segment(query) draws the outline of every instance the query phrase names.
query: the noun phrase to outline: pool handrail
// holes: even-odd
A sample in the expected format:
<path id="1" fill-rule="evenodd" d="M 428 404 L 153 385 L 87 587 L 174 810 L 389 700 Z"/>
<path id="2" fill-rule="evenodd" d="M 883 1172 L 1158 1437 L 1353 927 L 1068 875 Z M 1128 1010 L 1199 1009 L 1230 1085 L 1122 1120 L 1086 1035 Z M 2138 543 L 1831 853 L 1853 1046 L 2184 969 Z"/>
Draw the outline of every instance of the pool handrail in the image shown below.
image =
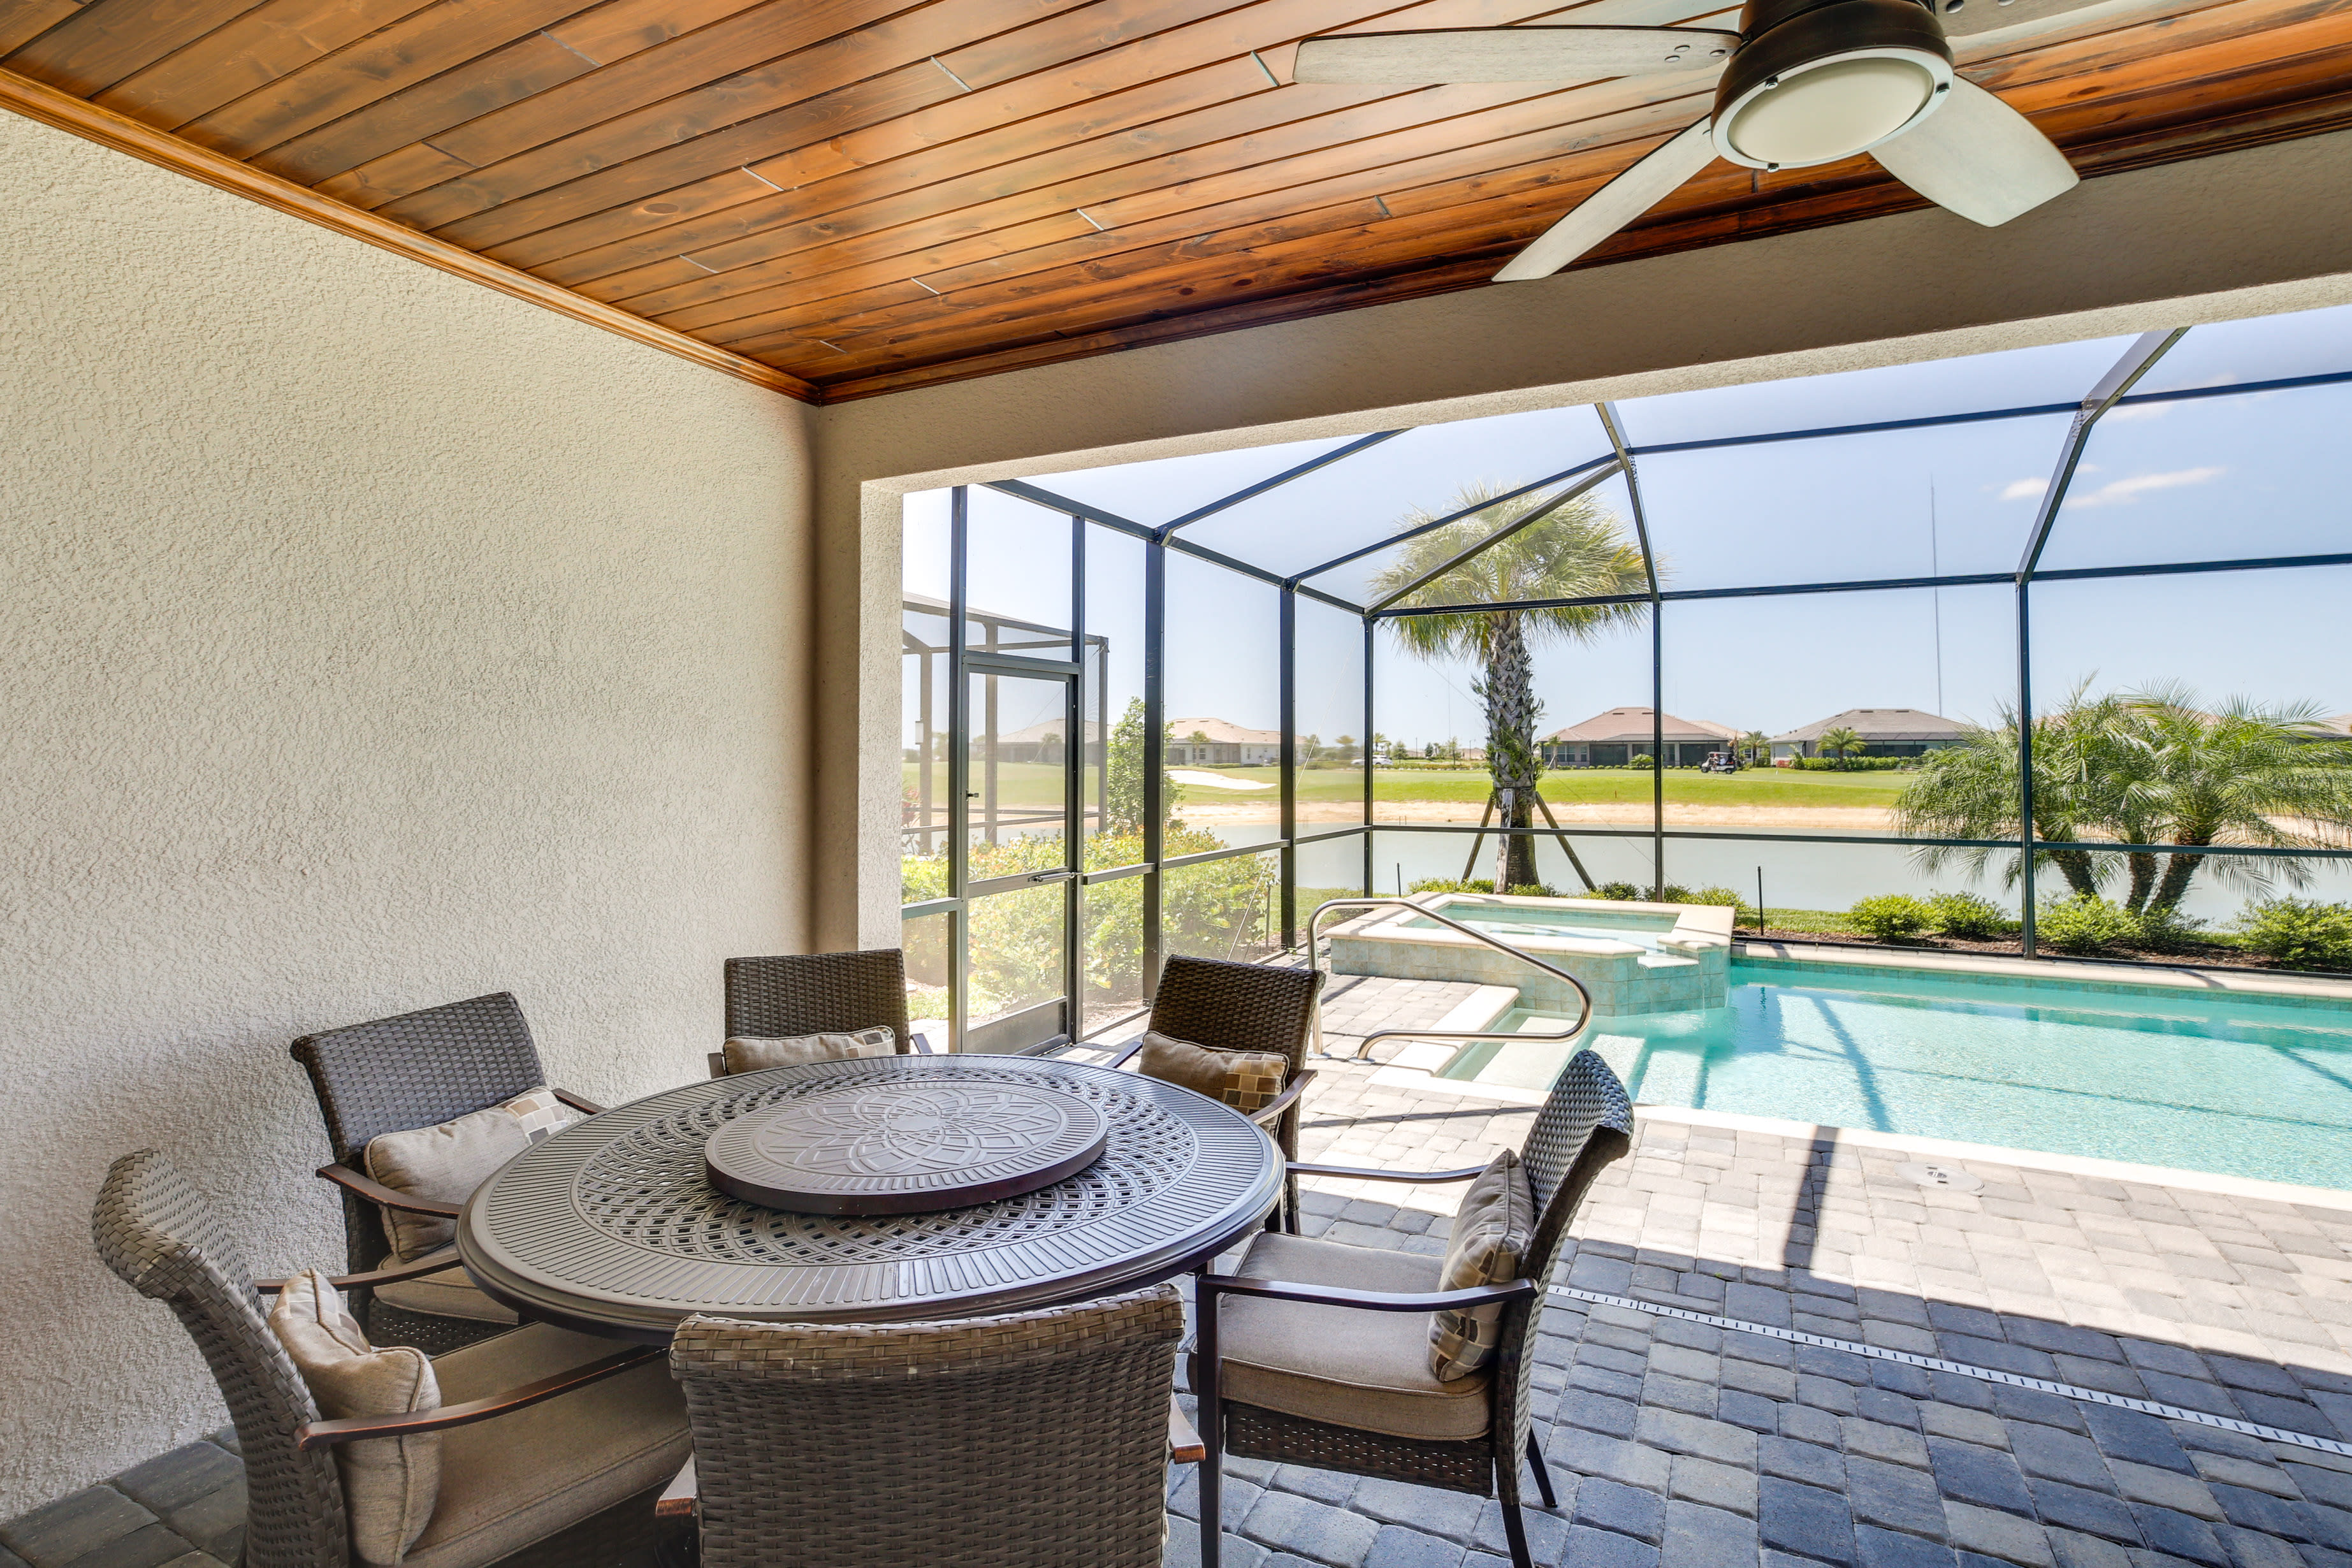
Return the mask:
<path id="1" fill-rule="evenodd" d="M 1402 897 L 1366 897 L 1329 900 L 1318 906 L 1310 917 L 1305 938 L 1310 971 L 1321 968 L 1318 927 L 1327 913 L 1336 909 L 1402 908 L 1535 966 L 1568 983 L 1581 999 L 1581 1013 L 1573 1026 L 1559 1034 L 1403 1028 L 1380 1029 L 1362 1037 L 1354 1060 L 1367 1059 L 1370 1046 L 1379 1039 L 1400 1038 L 1471 1041 L 1505 1040 L 1536 1043 L 1566 1043 L 1573 1040 L 1591 1024 L 1595 1013 L 1589 988 L 1572 973 L 1490 934 L 1447 917 L 1428 907 Z M 1330 1053 L 1324 1049 L 1319 998 L 1314 1019 L 1316 1054 L 1329 1057 Z"/>

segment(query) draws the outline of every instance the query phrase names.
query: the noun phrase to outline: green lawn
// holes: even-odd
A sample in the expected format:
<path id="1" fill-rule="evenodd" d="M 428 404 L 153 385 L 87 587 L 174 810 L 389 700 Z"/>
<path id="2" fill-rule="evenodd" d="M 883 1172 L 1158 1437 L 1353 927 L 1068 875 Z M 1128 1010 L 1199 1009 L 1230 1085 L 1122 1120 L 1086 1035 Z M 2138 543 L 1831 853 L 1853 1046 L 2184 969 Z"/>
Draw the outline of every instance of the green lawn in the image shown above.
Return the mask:
<path id="1" fill-rule="evenodd" d="M 1907 775 L 1880 772 L 1835 773 L 1753 768 L 1729 776 L 1672 769 L 1665 773 L 1665 799 L 1673 803 L 1735 806 L 1888 806 L 1895 803 Z M 1541 783 L 1542 795 L 1552 803 L 1646 805 L 1652 798 L 1653 776 L 1645 772 L 1600 769 L 1547 773 Z M 1489 784 L 1484 773 L 1381 770 L 1375 773 L 1375 797 L 1387 802 L 1444 801 L 1483 805 Z M 1049 806 L 1061 797 L 1060 769 L 1036 764 L 1000 764 L 997 798 L 1003 806 Z M 1303 801 L 1336 801 L 1358 798 L 1361 776 L 1351 769 L 1302 769 L 1298 774 L 1298 798 Z M 1264 803 L 1269 815 L 1276 809 L 1276 790 L 1229 791 L 1195 787 L 1181 789 L 1181 799 L 1190 802 Z M 1279 785 L 1279 769 L 1260 767 L 1208 769 L 1229 777 Z M 903 772 L 910 791 L 918 784 L 917 768 L 908 763 Z M 944 770 L 935 776 L 935 787 L 944 790 Z M 971 787 L 981 787 L 976 772 Z"/>
<path id="2" fill-rule="evenodd" d="M 1877 773 L 1840 773 L 1759 769 L 1728 775 L 1702 773 L 1693 770 L 1669 770 L 1664 776 L 1665 799 L 1674 803 L 1732 805 L 1881 806 L 1893 805 L 1906 782 L 1904 775 Z M 1595 769 L 1548 773 L 1540 783 L 1544 799 L 1558 804 L 1622 804 L 1646 805 L 1653 796 L 1654 778 L 1648 772 Z M 1381 770 L 1375 773 L 1375 798 L 1383 801 L 1451 801 L 1484 804 L 1490 784 L 1484 773 Z M 1349 770 L 1307 769 L 1297 774 L 1300 800 L 1355 799 L 1361 787 L 1360 775 Z M 1277 768 L 1224 768 L 1213 771 L 1232 776 L 1278 783 Z M 1187 800 L 1250 798 L 1248 795 L 1200 789 L 1185 791 Z"/>

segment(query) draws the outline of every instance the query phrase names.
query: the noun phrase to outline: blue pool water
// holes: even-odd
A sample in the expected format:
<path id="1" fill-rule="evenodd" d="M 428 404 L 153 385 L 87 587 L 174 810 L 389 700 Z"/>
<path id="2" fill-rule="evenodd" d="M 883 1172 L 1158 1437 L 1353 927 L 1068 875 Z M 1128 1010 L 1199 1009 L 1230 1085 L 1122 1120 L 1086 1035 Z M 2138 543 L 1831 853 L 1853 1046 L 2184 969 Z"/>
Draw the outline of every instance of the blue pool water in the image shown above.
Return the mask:
<path id="1" fill-rule="evenodd" d="M 2185 1168 L 2336 1188 L 2352 1187 L 2352 1005 L 2187 994 L 2166 989 L 1889 972 L 1870 967 L 1734 959 L 1728 1007 L 1703 1012 L 1600 1019 L 1587 1037 L 1642 1101 Z M 1475 1047 L 1445 1075 L 1542 1086 L 1559 1068 L 1559 1050 Z M 1559 1023 L 1528 1018 L 1529 1029 L 1558 1029 Z"/>

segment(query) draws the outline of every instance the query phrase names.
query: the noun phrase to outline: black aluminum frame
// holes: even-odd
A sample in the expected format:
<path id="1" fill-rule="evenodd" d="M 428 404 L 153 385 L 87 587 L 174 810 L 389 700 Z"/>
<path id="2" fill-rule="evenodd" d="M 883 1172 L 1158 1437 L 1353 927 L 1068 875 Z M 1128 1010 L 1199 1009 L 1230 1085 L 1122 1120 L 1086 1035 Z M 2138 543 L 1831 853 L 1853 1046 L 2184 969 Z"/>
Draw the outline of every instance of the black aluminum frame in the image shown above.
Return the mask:
<path id="1" fill-rule="evenodd" d="M 1649 839 L 1654 889 L 1666 885 L 1666 840 L 1678 839 L 2019 850 L 2022 952 L 2036 956 L 2035 862 L 2054 850 L 2352 859 L 2352 849 L 2054 842 L 2032 835 L 2032 589 L 2034 584 L 2352 564 L 2352 552 L 2047 570 L 2040 564 L 2085 447 L 2101 418 L 2116 408 L 2352 383 L 2352 371 L 2149 393 L 2133 390 L 2189 328 L 2143 333 L 2077 404 L 2039 405 L 1643 446 L 1630 441 L 1613 404 L 1593 405 L 1610 452 L 1286 576 L 1193 542 L 1178 530 L 1344 460 L 1405 432 L 1382 430 L 1356 439 L 1154 527 L 1022 480 L 993 481 L 988 488 L 1072 520 L 1076 625 L 1083 634 L 1084 530 L 1091 522 L 1145 543 L 1144 689 L 1146 722 L 1144 862 L 1092 872 L 1072 865 L 1066 973 L 1078 974 L 1079 887 L 1136 876 L 1144 877 L 1144 992 L 1150 994 L 1163 957 L 1160 882 L 1168 869 L 1278 850 L 1281 946 L 1298 945 L 1297 850 L 1307 845 L 1360 836 L 1363 845 L 1361 892 L 1372 892 L 1375 836 L 1380 833 L 1553 835 L 1553 828 L 1380 824 L 1374 804 L 1377 628 L 1382 620 L 1465 611 L 1647 605 L 1651 632 L 1653 821 L 1649 829 L 1577 827 L 1580 837 Z M 1664 606 L 1679 602 L 2008 584 L 2015 591 L 2021 831 L 2017 839 L 1985 840 L 1874 835 L 1765 833 L 1664 828 L 1663 680 Z M 2056 415 L 2073 416 L 2015 571 L 1696 589 L 1665 588 L 1656 574 L 1637 461 L 1641 457 Z M 1276 587 L 1280 592 L 1279 721 L 1282 737 L 1278 837 L 1273 841 L 1170 858 L 1161 852 L 1160 784 L 1163 761 L 1167 552 L 1180 552 Z M 1619 595 L 1400 607 L 1395 595 L 1360 605 L 1317 586 L 1309 580 L 1511 499 L 1560 487 L 1516 525 L 1500 530 L 1448 565 L 1457 565 L 1586 490 L 1614 477 L 1623 477 L 1648 577 L 1645 592 Z M 1362 618 L 1363 640 L 1363 824 L 1301 835 L 1297 819 L 1297 621 L 1301 595 Z M 965 985 L 961 918 L 966 906 L 962 835 L 950 833 L 950 898 L 905 907 L 906 917 L 950 914 L 950 971 L 960 1043 Z M 950 690 L 950 790 L 961 799 L 970 718 L 960 683 Z M 958 611 L 963 606 L 966 489 L 953 491 L 950 578 Z M 963 614 L 952 620 L 950 679 L 966 660 Z M 1136 1016 L 1132 1012 L 1083 1029 L 1071 986 L 1071 1035 L 1097 1032 Z M 1072 750 L 1072 816 L 1085 752 Z M 1085 646 L 1107 640 L 1095 635 L 1072 643 L 1082 666 Z M 1109 740 L 1107 705 L 1100 704 L 1106 763 Z"/>

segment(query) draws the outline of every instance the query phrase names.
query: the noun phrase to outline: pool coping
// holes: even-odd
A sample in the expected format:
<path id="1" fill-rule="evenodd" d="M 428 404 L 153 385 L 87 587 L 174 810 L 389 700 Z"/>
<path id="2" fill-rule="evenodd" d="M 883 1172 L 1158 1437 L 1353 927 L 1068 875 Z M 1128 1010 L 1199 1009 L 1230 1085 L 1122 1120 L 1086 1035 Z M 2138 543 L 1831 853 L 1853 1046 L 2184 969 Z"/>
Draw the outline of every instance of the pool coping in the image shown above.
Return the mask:
<path id="1" fill-rule="evenodd" d="M 1734 942 L 1732 956 L 1869 968 L 1919 970 L 1996 978 L 2052 981 L 2105 990 L 2164 990 L 2220 995 L 2258 996 L 2305 1002 L 2352 1003 L 2352 981 L 2175 965 L 2120 966 L 2072 961 L 1938 952 L 1918 950 L 1877 950 L 1848 946 L 1744 940 Z"/>
<path id="2" fill-rule="evenodd" d="M 1965 1163 L 1969 1161 L 2091 1177 L 2125 1184 L 2206 1192 L 2290 1205 L 2352 1210 L 2352 1192 L 2175 1167 L 2157 1166 L 2112 1160 L 1727 1112 L 1636 1102 L 1636 1118 L 1902 1152 L 1934 1154 Z"/>
<path id="3" fill-rule="evenodd" d="M 1936 1156 L 1965 1164 L 1970 1161 L 2145 1185 L 2203 1192 L 2282 1205 L 2352 1211 L 2352 1192 L 2202 1171 L 1781 1119 L 1636 1101 L 1637 1119 Z M 1511 1086 L 1439 1078 L 1431 1068 L 1413 1064 L 1415 1052 L 1433 1053 L 1440 1066 L 1454 1054 L 1454 1047 L 1414 1041 L 1372 1074 L 1372 1084 L 1530 1107 L 1543 1105 L 1549 1094 Z"/>

